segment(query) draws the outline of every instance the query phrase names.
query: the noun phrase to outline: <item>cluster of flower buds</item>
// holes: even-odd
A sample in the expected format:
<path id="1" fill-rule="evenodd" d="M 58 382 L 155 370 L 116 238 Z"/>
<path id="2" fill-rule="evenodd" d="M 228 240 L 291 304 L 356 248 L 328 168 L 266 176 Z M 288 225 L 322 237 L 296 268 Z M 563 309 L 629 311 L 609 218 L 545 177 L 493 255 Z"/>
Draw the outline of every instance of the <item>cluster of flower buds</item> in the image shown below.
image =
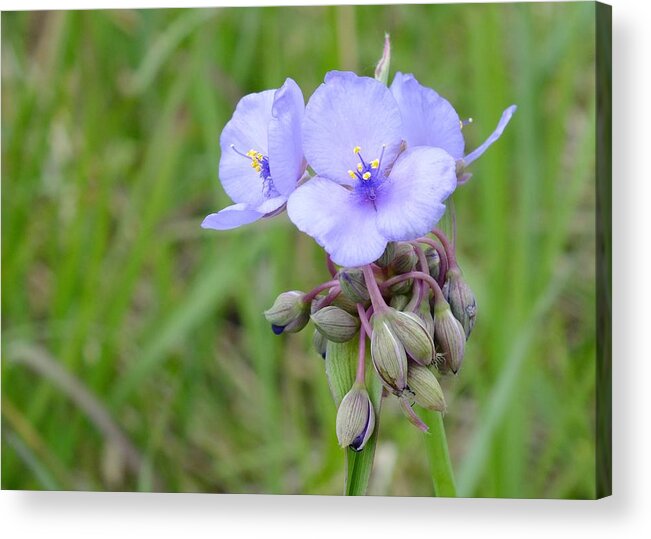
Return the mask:
<path id="1" fill-rule="evenodd" d="M 430 235 L 407 242 L 390 242 L 381 257 L 371 264 L 358 268 L 338 267 L 328 260 L 332 278 L 306 293 L 294 291 L 281 294 L 265 315 L 275 334 L 300 331 L 311 320 L 315 328 L 313 340 L 316 351 L 325 359 L 329 343 L 344 343 L 355 339 L 362 340 L 360 350 L 365 350 L 366 339 L 370 341 L 371 362 L 388 395 L 396 396 L 410 421 L 423 430 L 428 429 L 412 409 L 414 403 L 424 408 L 444 412 L 446 408 L 444 395 L 436 375 L 458 374 L 463 360 L 466 342 L 474 324 L 476 312 L 476 300 L 457 263 L 453 247 L 445 235 L 437 229 Z M 359 359 L 358 379 L 340 403 L 337 418 L 337 436 L 342 446 L 361 451 L 374 430 L 375 414 L 364 381 L 365 353 Z"/>

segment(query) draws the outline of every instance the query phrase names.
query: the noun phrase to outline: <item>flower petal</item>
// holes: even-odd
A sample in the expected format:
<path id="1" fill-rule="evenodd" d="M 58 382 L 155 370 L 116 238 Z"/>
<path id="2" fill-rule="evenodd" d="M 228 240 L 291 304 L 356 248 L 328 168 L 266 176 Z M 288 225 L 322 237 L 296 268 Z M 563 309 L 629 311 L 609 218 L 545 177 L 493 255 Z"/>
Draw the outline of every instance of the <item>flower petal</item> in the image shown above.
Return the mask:
<path id="1" fill-rule="evenodd" d="M 360 159 L 352 152 L 355 146 L 361 147 L 361 153 L 367 162 L 380 157 L 383 145 L 386 145 L 382 163 L 390 165 L 397 155 L 402 139 L 402 127 L 399 109 L 388 88 L 376 80 L 366 77 L 361 77 L 349 72 L 334 72 L 326 74 L 325 83 L 318 87 L 310 99 L 306 107 L 303 128 L 303 140 L 304 152 L 308 162 L 319 175 L 348 186 L 351 182 L 347 171 L 355 168 Z"/>
<path id="2" fill-rule="evenodd" d="M 305 169 L 305 162 L 302 150 L 302 123 L 305 106 L 302 93 L 296 82 L 288 77 L 282 87 L 276 91 L 273 102 L 272 117 L 268 129 L 269 162 L 271 175 L 275 188 L 279 193 L 287 196 L 294 190 Z"/>
<path id="3" fill-rule="evenodd" d="M 226 192 L 234 202 L 255 205 L 260 204 L 264 199 L 262 190 L 263 182 L 258 173 L 251 166 L 251 161 L 238 153 L 230 146 L 234 145 L 239 152 L 245 153 L 253 148 L 267 156 L 267 136 L 269 123 L 272 118 L 272 109 L 275 90 L 268 90 L 260 93 L 249 94 L 240 100 L 231 119 L 224 128 L 220 137 L 221 155 L 219 170 L 220 180 Z"/>
<path id="4" fill-rule="evenodd" d="M 201 224 L 201 228 L 205 228 L 219 230 L 227 230 L 239 227 L 239 226 L 251 223 L 263 217 L 263 214 L 256 210 L 245 204 L 236 204 L 225 208 L 218 212 L 208 215 Z"/>
<path id="5" fill-rule="evenodd" d="M 508 124 L 511 118 L 517 109 L 517 105 L 510 105 L 503 113 L 494 132 L 476 149 L 464 158 L 464 163 L 466 166 L 470 164 L 482 155 L 488 148 L 491 145 L 500 137 Z"/>
<path id="6" fill-rule="evenodd" d="M 445 211 L 444 201 L 454 190 L 457 184 L 455 159 L 441 148 L 417 147 L 406 150 L 396 162 L 387 181 L 383 184 L 376 200 L 377 216 L 377 228 L 390 241 L 401 241 L 414 239 L 429 232 L 443 215 Z"/>
<path id="7" fill-rule="evenodd" d="M 286 196 L 281 195 L 281 196 L 274 197 L 267 199 L 255 208 L 256 211 L 266 216 L 271 213 L 275 212 L 285 204 L 287 200 Z"/>
<path id="8" fill-rule="evenodd" d="M 442 148 L 456 159 L 463 157 L 464 147 L 464 139 L 462 134 L 459 116 L 449 102 L 432 89 L 423 86 L 410 74 L 404 74 L 397 72 L 391 85 L 390 89 L 398 104 L 402 118 L 406 140 L 409 147 L 422 146 L 429 146 Z"/>
<path id="9" fill-rule="evenodd" d="M 388 242 L 377 230 L 375 209 L 370 201 L 362 199 L 344 187 L 325 178 L 315 177 L 294 191 L 288 201 L 287 208 L 289 217 L 300 230 L 311 236 L 328 252 L 335 263 L 343 266 L 354 267 L 371 263 L 381 256 Z"/>

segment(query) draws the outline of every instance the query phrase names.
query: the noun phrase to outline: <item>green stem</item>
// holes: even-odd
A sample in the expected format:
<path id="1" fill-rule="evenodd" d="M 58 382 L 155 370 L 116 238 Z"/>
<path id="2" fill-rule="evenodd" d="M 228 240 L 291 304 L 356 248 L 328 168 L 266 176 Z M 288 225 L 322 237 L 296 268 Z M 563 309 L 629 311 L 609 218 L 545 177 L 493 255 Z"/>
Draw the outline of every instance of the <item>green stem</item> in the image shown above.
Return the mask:
<path id="1" fill-rule="evenodd" d="M 451 460 L 449 454 L 442 413 L 433 411 L 425 411 L 425 418 L 430 428 L 429 433 L 425 434 L 425 438 L 428 456 L 430 463 L 431 476 L 435 494 L 438 497 L 456 497 L 456 488 Z"/>

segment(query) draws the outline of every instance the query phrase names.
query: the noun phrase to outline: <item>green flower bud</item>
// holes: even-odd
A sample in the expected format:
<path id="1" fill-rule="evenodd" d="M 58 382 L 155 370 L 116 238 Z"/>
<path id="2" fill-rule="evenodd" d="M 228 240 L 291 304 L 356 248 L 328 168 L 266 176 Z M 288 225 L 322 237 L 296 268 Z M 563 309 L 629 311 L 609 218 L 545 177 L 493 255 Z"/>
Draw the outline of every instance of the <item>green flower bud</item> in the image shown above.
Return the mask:
<path id="1" fill-rule="evenodd" d="M 404 347 L 405 351 L 413 360 L 422 365 L 430 365 L 434 356 L 434 345 L 431 337 L 419 316 L 411 312 L 402 312 L 391 309 L 387 318 L 392 329 L 395 335 Z"/>
<path id="2" fill-rule="evenodd" d="M 413 286 L 413 279 L 407 279 L 407 280 L 397 283 L 389 287 L 390 294 L 396 294 L 403 295 L 410 294 Z"/>
<path id="3" fill-rule="evenodd" d="M 445 302 L 437 303 L 434 312 L 435 334 L 435 341 L 438 352 L 442 354 L 445 368 L 449 368 L 455 374 L 459 371 L 464 355 L 466 336 L 462 325 L 453 315 L 448 304 Z"/>
<path id="4" fill-rule="evenodd" d="M 356 316 L 357 314 L 357 304 L 344 294 L 340 293 L 333 301 L 332 304 L 346 311 L 347 312 Z M 370 301 L 365 303 L 365 306 L 369 306 L 367 305 L 370 304 Z"/>
<path id="5" fill-rule="evenodd" d="M 441 260 L 438 251 L 432 247 L 428 247 L 425 251 L 425 255 L 427 260 L 428 265 L 429 273 L 434 279 L 438 279 L 439 276 Z"/>
<path id="6" fill-rule="evenodd" d="M 367 304 L 370 299 L 369 293 L 367 289 L 363 273 L 361 269 L 357 268 L 344 268 L 339 273 L 339 281 L 342 293 L 355 303 Z"/>
<path id="7" fill-rule="evenodd" d="M 429 368 L 416 364 L 411 363 L 408 368 L 408 378 L 407 384 L 412 393 L 417 404 L 427 409 L 445 412 L 446 406 L 444 396 L 438 380 Z"/>
<path id="8" fill-rule="evenodd" d="M 386 387 L 396 394 L 400 395 L 406 385 L 407 367 L 407 357 L 404 347 L 395 334 L 392 329 L 386 313 L 376 314 L 372 317 L 371 356 L 374 367 Z"/>
<path id="9" fill-rule="evenodd" d="M 360 326 L 360 320 L 339 307 L 330 305 L 323 308 L 312 315 L 311 318 L 315 325 L 317 330 L 329 340 L 333 342 L 340 343 L 346 342 L 353 338 Z"/>
<path id="10" fill-rule="evenodd" d="M 361 451 L 372 434 L 374 430 L 375 422 L 375 414 L 373 406 L 365 387 L 361 384 L 355 383 L 351 389 L 344 397 L 341 402 L 337 413 L 336 424 L 336 431 L 339 444 L 343 447 L 349 447 L 355 451 Z"/>
<path id="11" fill-rule="evenodd" d="M 271 308 L 264 312 L 265 318 L 271 323 L 273 332 L 278 335 L 284 332 L 290 333 L 294 333 L 299 331 L 305 327 L 309 320 L 310 304 L 303 301 L 304 293 L 299 291 L 290 291 L 279 294 Z"/>
<path id="12" fill-rule="evenodd" d="M 474 326 L 477 310 L 476 300 L 472 291 L 463 278 L 458 268 L 453 268 L 446 273 L 446 281 L 442 290 L 450 306 L 452 313 L 462 324 L 467 340 Z"/>
<path id="13" fill-rule="evenodd" d="M 410 297 L 406 295 L 400 294 L 398 295 L 393 295 L 390 300 L 390 306 L 395 309 L 399 311 L 403 311 L 409 302 L 410 301 Z"/>
<path id="14" fill-rule="evenodd" d="M 422 321 L 428 333 L 433 340 L 434 337 L 434 332 L 435 326 L 433 317 L 431 313 L 429 302 L 425 300 L 426 301 L 422 301 L 417 314 Z"/>
<path id="15" fill-rule="evenodd" d="M 375 264 L 382 268 L 388 267 L 394 258 L 396 250 L 396 246 L 395 242 L 389 242 L 386 247 L 382 255 L 379 259 L 375 261 Z"/>
<path id="16" fill-rule="evenodd" d="M 408 243 L 401 242 L 396 244 L 394 257 L 390 265 L 392 272 L 396 274 L 401 274 L 409 272 L 413 270 L 418 262 L 418 258 L 413 246 Z"/>
<path id="17" fill-rule="evenodd" d="M 328 341 L 325 336 L 317 330 L 315 330 L 313 336 L 313 345 L 318 354 L 324 359 L 326 358 L 327 344 Z"/>

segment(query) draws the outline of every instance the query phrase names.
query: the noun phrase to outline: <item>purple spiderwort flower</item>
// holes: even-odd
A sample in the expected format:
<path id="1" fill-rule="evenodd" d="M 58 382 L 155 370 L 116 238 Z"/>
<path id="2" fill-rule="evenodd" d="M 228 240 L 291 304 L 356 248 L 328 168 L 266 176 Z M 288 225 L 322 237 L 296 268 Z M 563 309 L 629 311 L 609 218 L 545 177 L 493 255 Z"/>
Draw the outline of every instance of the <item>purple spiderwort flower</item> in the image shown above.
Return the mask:
<path id="1" fill-rule="evenodd" d="M 201 227 L 219 230 L 232 229 L 281 212 L 291 192 L 295 189 L 305 170 L 306 166 L 301 147 L 302 123 L 305 105 L 301 90 L 293 80 L 288 78 L 281 88 L 247 95 L 240 100 L 231 120 L 225 126 L 220 137 L 221 155 L 219 174 L 223 188 L 235 203 L 205 218 Z"/>
<path id="2" fill-rule="evenodd" d="M 306 158 L 318 175 L 292 193 L 287 206 L 289 217 L 300 230 L 310 235 L 328 252 L 336 264 L 352 267 L 368 264 L 380 257 L 389 241 L 411 240 L 430 231 L 445 211 L 444 201 L 454 190 L 457 184 L 454 158 L 445 149 L 414 145 L 405 150 L 403 125 L 398 104 L 387 87 L 376 80 L 349 72 L 334 71 L 327 74 L 324 83 L 314 93 L 306 106 L 303 130 L 303 146 Z"/>
<path id="3" fill-rule="evenodd" d="M 399 106 L 405 129 L 405 135 L 408 146 L 421 145 L 443 148 L 458 161 L 461 169 L 469 165 L 482 155 L 502 134 L 509 122 L 517 107 L 513 104 L 504 111 L 496 128 L 483 144 L 473 151 L 464 156 L 464 139 L 461 128 L 468 122 L 462 122 L 451 104 L 432 89 L 422 86 L 413 75 L 397 72 L 391 85 L 390 89 Z"/>

